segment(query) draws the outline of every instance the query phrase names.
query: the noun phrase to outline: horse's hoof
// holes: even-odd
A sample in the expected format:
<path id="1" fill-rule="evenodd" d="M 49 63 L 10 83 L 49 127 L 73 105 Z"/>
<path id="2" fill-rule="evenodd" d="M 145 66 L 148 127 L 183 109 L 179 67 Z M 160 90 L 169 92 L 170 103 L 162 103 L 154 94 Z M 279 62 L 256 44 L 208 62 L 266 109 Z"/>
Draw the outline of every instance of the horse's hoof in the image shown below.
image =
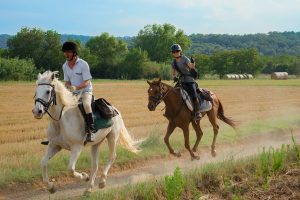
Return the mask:
<path id="1" fill-rule="evenodd" d="M 181 157 L 181 153 L 178 151 L 174 151 L 173 155 L 177 157 Z"/>
<path id="2" fill-rule="evenodd" d="M 87 173 L 83 172 L 82 173 L 83 178 L 87 183 L 90 179 L 89 178 L 89 175 Z"/>
<path id="3" fill-rule="evenodd" d="M 104 181 L 105 182 L 100 182 L 99 185 L 100 190 L 101 189 L 105 187 L 106 186 L 106 182 Z"/>
<path id="4" fill-rule="evenodd" d="M 54 184 L 52 187 L 47 190 L 52 194 L 54 194 L 56 191 L 56 187 L 55 189 Z"/>
<path id="5" fill-rule="evenodd" d="M 86 196 L 90 196 L 91 192 L 92 194 L 92 190 L 93 189 L 89 188 L 88 189 L 84 191 L 83 195 Z"/>
<path id="6" fill-rule="evenodd" d="M 216 154 L 216 150 L 212 150 L 211 153 L 212 157 L 216 157 L 217 153 Z"/>
<path id="7" fill-rule="evenodd" d="M 192 161 L 195 160 L 200 160 L 200 156 L 193 156 L 191 157 Z"/>

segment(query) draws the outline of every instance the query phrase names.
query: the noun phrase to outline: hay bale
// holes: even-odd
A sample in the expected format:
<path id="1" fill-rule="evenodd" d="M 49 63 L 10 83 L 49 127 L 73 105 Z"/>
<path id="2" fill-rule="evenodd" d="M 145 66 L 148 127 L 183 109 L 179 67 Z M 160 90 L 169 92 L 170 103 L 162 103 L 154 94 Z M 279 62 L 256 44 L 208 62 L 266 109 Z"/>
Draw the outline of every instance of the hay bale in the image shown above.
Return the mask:
<path id="1" fill-rule="evenodd" d="M 231 77 L 231 75 L 229 74 L 225 74 L 223 77 L 223 79 L 230 79 Z"/>
<path id="2" fill-rule="evenodd" d="M 234 75 L 230 74 L 226 74 L 223 76 L 223 80 L 224 79 L 230 80 L 235 79 Z"/>
<path id="3" fill-rule="evenodd" d="M 253 79 L 253 76 L 250 74 L 226 74 L 223 76 L 223 79 L 230 80 L 247 79 Z"/>
<path id="4" fill-rule="evenodd" d="M 235 76 L 232 74 L 230 74 L 230 79 L 233 80 L 235 79 Z"/>
<path id="5" fill-rule="evenodd" d="M 254 78 L 253 75 L 249 74 L 247 74 L 248 79 L 253 79 Z"/>
<path id="6" fill-rule="evenodd" d="M 288 73 L 286 72 L 273 72 L 271 75 L 271 79 L 276 80 L 284 80 L 288 79 Z"/>

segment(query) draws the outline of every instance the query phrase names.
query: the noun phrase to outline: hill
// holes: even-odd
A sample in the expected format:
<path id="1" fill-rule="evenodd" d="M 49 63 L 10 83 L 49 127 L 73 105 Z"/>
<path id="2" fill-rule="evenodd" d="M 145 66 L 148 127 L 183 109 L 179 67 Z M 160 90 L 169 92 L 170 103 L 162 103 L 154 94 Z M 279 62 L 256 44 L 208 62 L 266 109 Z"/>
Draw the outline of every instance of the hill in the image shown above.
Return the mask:
<path id="1" fill-rule="evenodd" d="M 192 46 L 187 53 L 189 54 L 194 53 L 199 53 L 210 54 L 219 51 L 246 48 L 256 48 L 261 54 L 266 55 L 282 55 L 286 54 L 291 55 L 300 55 L 300 32 L 289 31 L 291 32 L 270 32 L 266 34 L 262 33 L 252 34 L 239 35 L 219 34 L 192 34 L 189 36 L 192 42 Z M 73 39 L 80 40 L 84 44 L 92 37 L 90 36 L 79 35 L 69 34 L 61 34 L 61 43 L 69 39 Z M 0 34 L 0 48 L 6 48 L 6 41 L 13 35 L 4 34 Z M 133 45 L 133 41 L 134 37 L 125 36 L 123 37 L 117 37 L 127 43 L 130 49 Z"/>

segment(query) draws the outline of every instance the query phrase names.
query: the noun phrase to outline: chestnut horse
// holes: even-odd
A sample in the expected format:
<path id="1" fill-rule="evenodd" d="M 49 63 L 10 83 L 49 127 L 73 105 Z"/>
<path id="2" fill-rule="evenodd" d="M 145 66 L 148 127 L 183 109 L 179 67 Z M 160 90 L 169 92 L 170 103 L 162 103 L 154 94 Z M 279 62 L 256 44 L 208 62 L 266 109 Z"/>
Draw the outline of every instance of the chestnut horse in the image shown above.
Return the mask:
<path id="1" fill-rule="evenodd" d="M 169 121 L 166 134 L 164 138 L 164 141 L 168 148 L 170 153 L 180 158 L 181 154 L 175 151 L 170 145 L 169 140 L 170 135 L 171 135 L 176 127 L 181 128 L 183 132 L 185 141 L 185 148 L 190 152 L 192 160 L 201 158 L 193 152 L 197 152 L 197 148 L 202 137 L 203 133 L 200 126 L 200 120 L 194 121 L 192 113 L 188 108 L 185 103 L 181 95 L 179 88 L 175 88 L 162 82 L 160 78 L 159 80 L 150 82 L 151 81 L 146 81 L 150 86 L 148 90 L 148 97 L 149 95 L 148 104 L 148 108 L 150 111 L 154 111 L 158 104 L 163 101 L 165 104 L 165 113 L 164 115 Z M 214 158 L 216 156 L 216 152 L 215 148 L 216 140 L 218 133 L 219 127 L 217 118 L 221 120 L 229 125 L 235 129 L 236 129 L 236 125 L 234 121 L 226 117 L 225 118 L 223 107 L 220 101 L 216 95 L 212 93 L 212 109 L 206 112 L 202 113 L 203 117 L 206 113 L 213 127 L 214 135 L 213 140 L 211 146 L 211 154 Z M 191 122 L 196 134 L 196 141 L 192 149 L 190 148 L 189 133 L 189 125 Z"/>

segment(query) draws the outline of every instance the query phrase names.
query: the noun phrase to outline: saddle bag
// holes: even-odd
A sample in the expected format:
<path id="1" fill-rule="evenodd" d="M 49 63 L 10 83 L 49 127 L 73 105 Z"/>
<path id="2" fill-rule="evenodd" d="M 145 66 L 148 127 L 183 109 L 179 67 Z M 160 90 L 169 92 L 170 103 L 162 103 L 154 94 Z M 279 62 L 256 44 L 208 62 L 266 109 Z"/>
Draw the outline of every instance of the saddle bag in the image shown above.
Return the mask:
<path id="1" fill-rule="evenodd" d="M 198 89 L 200 88 L 197 89 L 198 95 L 200 95 L 200 98 L 205 100 L 210 101 L 212 102 L 213 100 L 211 95 L 212 95 L 210 91 L 205 89 Z"/>
<path id="2" fill-rule="evenodd" d="M 106 119 L 109 119 L 115 116 L 115 111 L 111 104 L 108 102 L 103 98 L 98 98 L 100 99 L 95 100 L 95 106 L 99 111 L 101 116 Z"/>

